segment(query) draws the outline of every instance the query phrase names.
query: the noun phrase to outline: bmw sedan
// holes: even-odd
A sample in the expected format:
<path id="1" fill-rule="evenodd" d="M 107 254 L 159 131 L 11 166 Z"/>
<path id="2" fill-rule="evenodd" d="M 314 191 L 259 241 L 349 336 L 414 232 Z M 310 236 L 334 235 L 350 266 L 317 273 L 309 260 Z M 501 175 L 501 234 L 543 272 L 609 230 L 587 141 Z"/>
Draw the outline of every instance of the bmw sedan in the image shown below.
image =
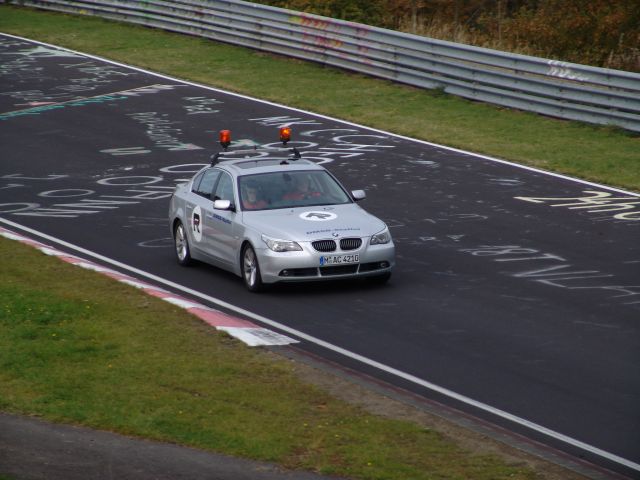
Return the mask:
<path id="1" fill-rule="evenodd" d="M 170 201 L 169 218 L 178 264 L 188 265 L 195 259 L 230 271 L 242 277 L 247 288 L 254 292 L 262 290 L 266 284 L 368 277 L 383 282 L 389 279 L 395 263 L 395 248 L 388 228 L 384 222 L 362 209 L 356 202 L 366 197 L 363 190 L 348 192 L 329 171 L 319 165 L 301 158 L 296 149 L 292 158 L 274 158 L 269 155 L 250 158 L 225 159 L 223 155 L 217 155 L 212 165 L 202 169 L 188 182 L 177 187 Z"/>

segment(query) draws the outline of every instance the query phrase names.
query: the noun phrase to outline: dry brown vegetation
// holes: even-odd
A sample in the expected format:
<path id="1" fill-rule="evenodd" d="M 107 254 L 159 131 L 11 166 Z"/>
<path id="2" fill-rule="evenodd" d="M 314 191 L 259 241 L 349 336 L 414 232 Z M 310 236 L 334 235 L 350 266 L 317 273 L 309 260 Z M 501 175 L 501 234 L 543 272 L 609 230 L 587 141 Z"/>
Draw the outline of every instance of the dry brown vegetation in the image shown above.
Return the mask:
<path id="1" fill-rule="evenodd" d="M 640 72 L 640 5 L 638 0 L 260 0 L 255 2 L 403 31 L 450 41 L 596 66 Z"/>

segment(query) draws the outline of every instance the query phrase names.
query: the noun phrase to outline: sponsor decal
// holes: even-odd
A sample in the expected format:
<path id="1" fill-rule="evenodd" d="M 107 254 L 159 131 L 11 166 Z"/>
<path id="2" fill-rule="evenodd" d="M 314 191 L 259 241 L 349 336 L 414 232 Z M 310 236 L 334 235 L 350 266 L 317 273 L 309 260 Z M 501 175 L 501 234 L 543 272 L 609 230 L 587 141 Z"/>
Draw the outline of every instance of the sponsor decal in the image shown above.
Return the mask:
<path id="1" fill-rule="evenodd" d="M 224 223 L 231 225 L 232 224 L 231 220 L 225 218 L 220 215 L 216 214 L 211 214 L 211 219 L 223 222 Z"/>
<path id="2" fill-rule="evenodd" d="M 334 213 L 323 211 L 308 211 L 300 214 L 299 217 L 304 220 L 311 221 L 330 221 L 336 219 L 338 216 Z"/>
<path id="3" fill-rule="evenodd" d="M 362 230 L 358 227 L 356 228 L 352 227 L 348 227 L 350 228 L 344 228 L 324 229 L 308 231 L 305 233 L 308 235 L 315 235 L 323 233 L 329 233 L 334 232 L 331 236 L 336 236 L 340 234 L 337 232 L 353 232 Z"/>
<path id="4" fill-rule="evenodd" d="M 196 242 L 202 242 L 202 227 L 203 229 L 202 220 L 202 212 L 200 206 L 196 206 L 192 212 L 191 221 L 192 234 Z"/>

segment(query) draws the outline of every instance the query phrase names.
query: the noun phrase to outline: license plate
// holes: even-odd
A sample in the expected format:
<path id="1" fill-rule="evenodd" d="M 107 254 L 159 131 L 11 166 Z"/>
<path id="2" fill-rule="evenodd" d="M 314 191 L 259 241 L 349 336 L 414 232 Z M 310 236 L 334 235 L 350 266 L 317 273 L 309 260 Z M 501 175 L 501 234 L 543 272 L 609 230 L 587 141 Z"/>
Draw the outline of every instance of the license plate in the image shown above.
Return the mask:
<path id="1" fill-rule="evenodd" d="M 320 256 L 320 266 L 326 266 L 337 265 L 359 263 L 359 254 L 346 254 L 342 255 L 338 255 Z"/>

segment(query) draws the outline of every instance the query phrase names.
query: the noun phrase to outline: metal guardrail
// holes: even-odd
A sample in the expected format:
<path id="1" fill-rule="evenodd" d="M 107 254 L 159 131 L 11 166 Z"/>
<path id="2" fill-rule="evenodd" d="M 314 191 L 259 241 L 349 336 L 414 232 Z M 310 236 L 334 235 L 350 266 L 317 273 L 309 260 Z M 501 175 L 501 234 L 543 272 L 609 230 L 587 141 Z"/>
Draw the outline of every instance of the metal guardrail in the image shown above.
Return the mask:
<path id="1" fill-rule="evenodd" d="M 76 14 L 90 15 L 183 33 L 312 61 L 423 88 L 441 88 L 446 92 L 466 98 L 561 118 L 599 124 L 610 124 L 640 133 L 640 74 L 514 54 L 449 42 L 283 9 L 237 0 L 143 0 L 135 1 L 113 0 L 0 0 L 7 3 Z"/>

